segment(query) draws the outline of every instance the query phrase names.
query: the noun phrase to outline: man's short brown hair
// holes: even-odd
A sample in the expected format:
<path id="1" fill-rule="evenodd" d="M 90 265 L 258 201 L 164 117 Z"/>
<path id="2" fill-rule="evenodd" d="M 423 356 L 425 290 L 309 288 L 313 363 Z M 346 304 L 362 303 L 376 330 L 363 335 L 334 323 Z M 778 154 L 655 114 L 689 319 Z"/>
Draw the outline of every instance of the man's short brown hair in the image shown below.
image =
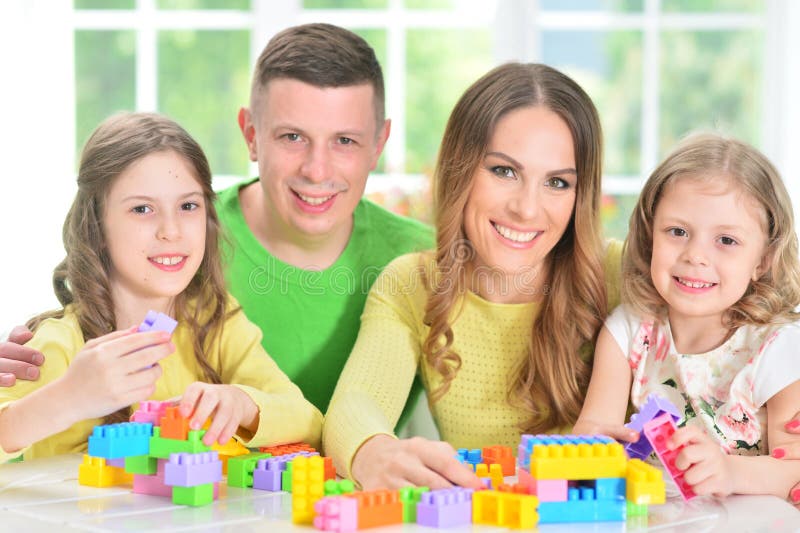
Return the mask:
<path id="1" fill-rule="evenodd" d="M 257 61 L 251 88 L 251 106 L 255 106 L 259 95 L 273 79 L 295 79 L 320 88 L 353 86 L 368 83 L 373 87 L 376 119 L 379 127 L 383 123 L 385 114 L 385 94 L 382 70 L 373 50 L 363 38 L 344 28 L 324 23 L 313 23 L 288 28 L 278 33 L 270 40 Z"/>

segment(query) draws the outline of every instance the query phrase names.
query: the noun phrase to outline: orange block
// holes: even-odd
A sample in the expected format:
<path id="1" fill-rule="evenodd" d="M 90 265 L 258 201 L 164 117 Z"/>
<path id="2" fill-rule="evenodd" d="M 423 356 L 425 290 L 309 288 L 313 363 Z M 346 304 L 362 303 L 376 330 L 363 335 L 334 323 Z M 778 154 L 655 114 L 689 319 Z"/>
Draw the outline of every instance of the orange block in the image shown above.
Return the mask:
<path id="1" fill-rule="evenodd" d="M 189 428 L 189 420 L 181 415 L 180 416 L 178 407 L 167 407 L 165 413 L 160 422 L 161 432 L 160 437 L 179 440 L 187 440 Z"/>
<path id="2" fill-rule="evenodd" d="M 259 448 L 259 452 L 272 454 L 273 457 L 295 453 L 303 451 L 306 452 L 315 452 L 316 450 L 308 444 L 300 442 L 301 443 L 293 443 Z"/>
<path id="3" fill-rule="evenodd" d="M 332 457 L 324 457 L 324 480 L 336 480 L 336 470 L 332 462 Z"/>
<path id="4" fill-rule="evenodd" d="M 399 498 L 399 491 L 395 490 L 385 490 L 380 490 L 365 492 L 356 492 L 348 494 L 344 494 L 344 496 L 355 498 L 358 503 L 358 529 L 362 529 L 403 523 L 403 505 Z"/>
<path id="5" fill-rule="evenodd" d="M 487 465 L 496 464 L 500 464 L 502 469 L 503 476 L 512 476 L 516 474 L 516 464 L 512 449 L 506 446 L 495 445 L 495 446 L 484 447 L 482 450 L 482 462 Z"/>

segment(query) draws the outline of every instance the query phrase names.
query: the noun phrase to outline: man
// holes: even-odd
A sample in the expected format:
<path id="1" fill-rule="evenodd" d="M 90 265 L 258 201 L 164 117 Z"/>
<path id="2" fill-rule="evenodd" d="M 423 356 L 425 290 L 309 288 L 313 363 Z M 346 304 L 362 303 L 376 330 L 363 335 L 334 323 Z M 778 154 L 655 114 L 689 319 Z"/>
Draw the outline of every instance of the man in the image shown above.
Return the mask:
<path id="1" fill-rule="evenodd" d="M 272 38 L 257 61 L 251 88 L 250 107 L 239 110 L 239 124 L 252 161 L 258 161 L 259 178 L 221 191 L 216 204 L 230 243 L 224 247 L 229 288 L 250 319 L 262 328 L 264 348 L 321 411 L 325 413 L 338 377 L 357 337 L 360 317 L 369 288 L 382 268 L 396 256 L 433 247 L 433 231 L 422 223 L 399 217 L 362 198 L 369 172 L 374 170 L 390 131 L 390 121 L 384 118 L 384 88 L 381 68 L 372 49 L 362 38 L 347 30 L 327 24 L 310 24 L 286 29 Z M 26 342 L 29 333 L 15 329 L 8 342 L 0 346 L 0 384 L 8 386 L 15 376 L 25 379 L 38 378 L 37 367 L 43 355 L 14 343 Z"/>

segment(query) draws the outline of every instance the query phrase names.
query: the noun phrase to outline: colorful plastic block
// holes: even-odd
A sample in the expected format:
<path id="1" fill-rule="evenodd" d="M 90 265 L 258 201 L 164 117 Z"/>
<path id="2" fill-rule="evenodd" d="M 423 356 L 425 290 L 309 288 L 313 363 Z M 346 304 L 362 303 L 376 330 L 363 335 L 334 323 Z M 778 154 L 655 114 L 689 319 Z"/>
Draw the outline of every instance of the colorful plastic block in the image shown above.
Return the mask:
<path id="1" fill-rule="evenodd" d="M 633 459 L 628 462 L 628 467 L 626 479 L 626 496 L 627 500 L 635 504 L 661 504 L 665 503 L 665 486 L 661 470 L 638 459 Z"/>
<path id="2" fill-rule="evenodd" d="M 437 528 L 452 527 L 471 524 L 472 518 L 472 500 L 473 490 L 459 487 L 449 488 L 422 493 L 416 511 L 416 523 L 422 525 Z"/>
<path id="3" fill-rule="evenodd" d="M 529 471 L 532 477 L 539 479 L 553 479 L 584 480 L 604 477 L 623 478 L 626 472 L 626 457 L 622 445 L 605 436 L 548 436 L 533 444 L 530 458 Z"/>
<path id="4" fill-rule="evenodd" d="M 648 517 L 648 504 L 637 504 L 630 501 L 626 501 L 626 520 L 629 520 L 633 517 Z M 646 527 L 647 523 L 642 524 Z M 627 524 L 629 528 L 631 524 Z"/>
<path id="5" fill-rule="evenodd" d="M 227 463 L 229 458 L 247 454 L 251 451 L 240 443 L 240 442 L 233 438 L 231 438 L 224 444 L 220 444 L 216 442 L 211 445 L 211 450 L 218 452 L 219 459 L 221 460 L 223 468 L 223 474 L 227 474 Z"/>
<path id="6" fill-rule="evenodd" d="M 472 470 L 475 471 L 476 465 L 482 463 L 482 454 L 480 449 L 475 449 L 469 450 L 465 448 L 461 448 L 457 450 L 457 454 L 456 458 L 461 462 L 470 465 Z"/>
<path id="7" fill-rule="evenodd" d="M 429 491 L 429 487 L 409 487 L 404 487 L 399 490 L 399 496 L 400 500 L 403 505 L 403 523 L 417 523 L 417 505 L 421 499 L 421 495 Z"/>
<path id="8" fill-rule="evenodd" d="M 347 479 L 341 480 L 326 480 L 324 484 L 324 492 L 325 496 L 333 496 L 347 494 L 354 492 L 355 489 L 354 484 L 351 480 Z M 419 490 L 429 490 L 424 487 Z"/>
<path id="9" fill-rule="evenodd" d="M 213 502 L 215 495 L 215 488 L 213 483 L 191 486 L 172 486 L 172 502 L 176 504 L 192 506 L 200 506 L 207 505 Z"/>
<path id="10" fill-rule="evenodd" d="M 589 480 L 578 482 L 582 486 L 588 486 L 593 489 L 597 500 L 612 500 L 625 499 L 626 495 L 626 477 L 620 478 L 598 478 L 594 480 Z"/>
<path id="11" fill-rule="evenodd" d="M 162 459 L 157 459 L 157 471 L 155 475 L 142 475 L 134 474 L 133 493 L 145 494 L 157 496 L 168 497 L 172 497 L 172 487 L 168 486 L 164 484 L 164 472 L 166 460 Z"/>
<path id="12" fill-rule="evenodd" d="M 313 524 L 314 512 L 314 504 L 324 496 L 324 460 L 321 456 L 307 457 L 295 457 L 292 463 L 292 522 L 298 524 Z"/>
<path id="13" fill-rule="evenodd" d="M 265 453 L 269 453 L 274 457 L 282 456 L 283 455 L 296 454 L 299 452 L 307 452 L 312 453 L 318 451 L 308 444 L 300 442 L 301 443 L 295 443 L 266 447 L 260 447 L 258 452 Z"/>
<path id="14" fill-rule="evenodd" d="M 503 476 L 512 476 L 516 474 L 515 458 L 512 449 L 506 446 L 494 445 L 496 446 L 484 447 L 482 450 L 482 462 L 487 465 L 496 464 L 501 465 Z"/>
<path id="15" fill-rule="evenodd" d="M 163 417 L 167 407 L 175 406 L 179 405 L 177 401 L 144 401 L 140 403 L 138 408 L 131 417 L 131 422 L 151 423 L 155 426 L 158 426 L 162 417 Z"/>
<path id="16" fill-rule="evenodd" d="M 518 480 L 519 484 L 527 487 L 530 494 L 536 495 L 540 502 L 549 501 L 567 501 L 568 480 L 564 479 L 546 479 L 542 480 L 533 478 L 527 470 L 520 468 L 518 471 Z"/>
<path id="17" fill-rule="evenodd" d="M 475 465 L 475 474 L 480 478 L 489 478 L 491 481 L 491 488 L 497 489 L 504 481 L 502 469 L 501 465 L 495 464 L 488 465 L 484 463 Z"/>
<path id="18" fill-rule="evenodd" d="M 262 490 L 277 492 L 282 490 L 282 474 L 287 465 L 287 461 L 280 461 L 275 458 L 263 459 L 258 461 L 252 475 L 253 479 L 252 488 Z"/>
<path id="19" fill-rule="evenodd" d="M 198 453 L 210 451 L 210 447 L 202 443 L 202 438 L 206 430 L 190 430 L 186 440 L 172 439 L 161 437 L 161 427 L 153 427 L 153 435 L 149 440 L 149 456 L 161 459 L 169 459 L 170 455 L 174 453 Z"/>
<path id="20" fill-rule="evenodd" d="M 165 466 L 165 474 L 164 481 L 166 485 L 188 487 L 218 482 L 222 480 L 222 464 L 218 457 L 217 452 L 212 451 L 196 454 L 188 454 L 184 453 L 172 454 Z"/>
<path id="21" fill-rule="evenodd" d="M 122 457 L 118 458 L 110 459 L 106 459 L 106 465 L 116 467 L 123 468 L 123 470 L 125 466 L 125 462 L 126 458 Z"/>
<path id="22" fill-rule="evenodd" d="M 243 488 L 253 487 L 253 474 L 259 460 L 271 457 L 269 453 L 251 453 L 230 458 L 228 461 L 228 468 L 227 481 L 228 485 Z"/>
<path id="23" fill-rule="evenodd" d="M 598 500 L 594 490 L 589 487 L 570 487 L 568 491 L 568 500 L 564 502 L 540 502 L 538 509 L 540 524 L 551 523 L 586 522 L 603 521 L 626 521 L 626 501 L 622 498 L 615 500 Z"/>
<path id="24" fill-rule="evenodd" d="M 125 472 L 123 468 L 107 465 L 105 458 L 94 457 L 84 454 L 82 463 L 79 467 L 78 478 L 79 485 L 98 487 L 108 487 L 129 484 L 133 481 L 132 475 Z"/>
<path id="25" fill-rule="evenodd" d="M 358 501 L 352 498 L 341 496 L 328 496 L 320 499 L 314 505 L 314 510 L 316 514 L 313 520 L 314 527 L 320 530 L 337 532 L 342 533 L 356 531 L 358 528 Z"/>
<path id="26" fill-rule="evenodd" d="M 100 457 L 113 459 L 133 455 L 145 455 L 149 453 L 151 436 L 153 431 L 153 424 L 145 423 L 128 422 L 117 424 L 96 426 L 88 440 L 88 454 L 93 457 Z"/>
<path id="27" fill-rule="evenodd" d="M 494 491 L 477 491 L 472 494 L 473 506 L 473 524 L 491 525 L 517 529 L 526 529 L 533 528 L 539 520 L 537 512 L 537 505 L 541 505 L 536 496 Z"/>
<path id="28" fill-rule="evenodd" d="M 160 421 L 160 434 L 161 438 L 181 440 L 186 440 L 188 436 L 189 426 L 189 419 L 181 415 L 178 407 L 173 406 L 166 408 L 164 415 Z"/>
<path id="29" fill-rule="evenodd" d="M 696 496 L 690 485 L 684 481 L 684 472 L 676 468 L 675 463 L 675 459 L 683 447 L 673 450 L 667 449 L 667 441 L 676 430 L 675 422 L 670 414 L 666 413 L 644 424 L 643 430 L 645 435 L 662 463 L 674 481 L 684 499 L 688 501 Z"/>
<path id="30" fill-rule="evenodd" d="M 281 474 L 281 490 L 292 493 L 292 471 L 291 462 L 297 457 L 307 457 L 318 456 L 319 452 L 297 452 L 277 457 L 276 460 L 285 462 L 286 466 Z"/>
<path id="31" fill-rule="evenodd" d="M 677 408 L 667 399 L 655 394 L 650 394 L 637 413 L 632 414 L 630 420 L 625 426 L 640 433 L 639 441 L 632 443 L 626 443 L 624 447 L 630 458 L 646 459 L 652 451 L 652 446 L 642 432 L 644 424 L 661 415 L 666 413 L 670 414 L 675 422 L 679 421 L 681 417 Z"/>
<path id="32" fill-rule="evenodd" d="M 145 317 L 138 329 L 139 332 L 154 331 L 156 330 L 160 331 L 164 331 L 171 334 L 177 325 L 177 321 L 162 313 L 158 313 L 152 310 L 147 312 Z"/>
<path id="33" fill-rule="evenodd" d="M 399 498 L 399 492 L 395 490 L 378 490 L 367 492 L 356 492 L 343 496 L 353 498 L 358 502 L 358 529 L 362 529 L 403 523 L 403 505 Z"/>
<path id="34" fill-rule="evenodd" d="M 129 456 L 124 459 L 125 463 L 125 471 L 132 474 L 147 475 L 153 475 L 157 473 L 158 463 L 158 459 L 147 455 L 139 455 L 135 456 Z"/>

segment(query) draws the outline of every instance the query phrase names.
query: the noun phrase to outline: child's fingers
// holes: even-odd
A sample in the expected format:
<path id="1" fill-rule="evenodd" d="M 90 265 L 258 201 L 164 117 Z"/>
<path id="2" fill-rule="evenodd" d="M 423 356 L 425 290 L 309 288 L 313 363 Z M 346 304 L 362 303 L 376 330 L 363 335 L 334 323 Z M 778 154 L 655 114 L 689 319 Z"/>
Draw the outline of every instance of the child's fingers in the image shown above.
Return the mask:
<path id="1" fill-rule="evenodd" d="M 226 411 L 222 412 L 217 410 L 203 438 L 203 443 L 209 446 L 218 441 L 222 444 L 223 442 L 221 436 L 231 418 L 230 413 Z"/>
<path id="2" fill-rule="evenodd" d="M 146 368 L 150 367 L 174 352 L 174 345 L 170 342 L 150 346 L 129 354 L 119 360 L 120 367 L 125 374 L 134 373 Z"/>
<path id="3" fill-rule="evenodd" d="M 235 434 L 238 429 L 239 425 L 239 421 L 235 420 L 231 417 L 228 420 L 228 422 L 220 433 L 218 438 L 218 442 L 222 445 L 225 445 Z"/>
<path id="4" fill-rule="evenodd" d="M 155 382 L 162 376 L 162 368 L 157 364 L 150 367 L 141 369 L 136 372 L 126 375 L 123 382 L 125 387 L 129 390 L 155 389 Z"/>
<path id="5" fill-rule="evenodd" d="M 202 394 L 196 403 L 189 424 L 190 429 L 196 430 L 201 429 L 205 422 L 219 405 L 219 398 L 214 388 L 207 386 L 202 389 Z"/>
<path id="6" fill-rule="evenodd" d="M 203 393 L 204 388 L 202 383 L 196 382 L 189 385 L 184 392 L 180 400 L 179 407 L 179 414 L 187 419 L 194 411 Z"/>
<path id="7" fill-rule="evenodd" d="M 136 327 L 133 327 L 122 330 L 115 331 L 107 334 L 90 340 L 85 343 L 85 348 L 91 348 L 95 346 L 109 342 L 122 337 L 130 335 L 136 331 Z"/>
<path id="8" fill-rule="evenodd" d="M 800 443 L 789 443 L 772 449 L 771 456 L 777 459 L 800 459 Z"/>
<path id="9" fill-rule="evenodd" d="M 686 426 L 675 431 L 667 443 L 670 449 L 674 450 L 691 443 L 706 442 L 706 435 L 703 430 L 694 426 Z"/>
<path id="10" fill-rule="evenodd" d="M 674 466 L 680 470 L 686 470 L 693 465 L 699 463 L 707 458 L 707 452 L 704 446 L 696 444 L 692 444 L 685 447 L 676 455 Z"/>
<path id="11" fill-rule="evenodd" d="M 700 461 L 692 464 L 685 470 L 683 478 L 697 493 L 694 486 L 701 484 L 706 480 L 714 475 L 716 471 L 713 464 L 708 461 Z M 707 492 L 703 494 L 709 494 Z"/>

